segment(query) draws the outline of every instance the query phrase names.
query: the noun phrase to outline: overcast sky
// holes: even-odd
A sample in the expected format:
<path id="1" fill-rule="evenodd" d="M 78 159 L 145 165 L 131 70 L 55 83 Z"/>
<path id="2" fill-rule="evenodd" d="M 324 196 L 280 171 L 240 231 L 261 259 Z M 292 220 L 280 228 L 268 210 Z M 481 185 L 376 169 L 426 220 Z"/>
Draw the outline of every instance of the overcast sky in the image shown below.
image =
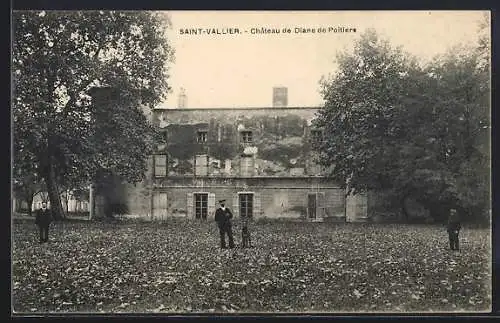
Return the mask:
<path id="1" fill-rule="evenodd" d="M 321 11 L 295 12 L 287 11 L 283 12 L 191 11 L 169 11 L 172 26 L 168 36 L 176 51 L 176 59 L 170 69 L 172 92 L 162 107 L 177 107 L 179 88 L 186 88 L 188 108 L 233 107 L 263 107 L 272 105 L 272 86 L 288 86 L 288 106 L 318 106 L 323 103 L 319 91 L 319 81 L 322 75 L 334 72 L 334 61 L 336 52 L 345 48 L 349 49 L 362 32 L 368 28 L 374 28 L 395 46 L 401 45 L 405 50 L 426 60 L 458 43 L 469 43 L 477 41 L 478 23 L 484 13 L 480 11 L 420 11 L 416 12 L 386 11 L 359 11 L 329 12 Z M 238 28 L 241 34 L 225 35 L 197 35 L 181 34 L 181 30 L 187 28 L 217 29 Z M 357 32 L 295 33 L 295 27 L 303 28 L 336 27 L 355 28 Z M 291 28 L 292 34 L 251 34 L 251 28 Z"/>

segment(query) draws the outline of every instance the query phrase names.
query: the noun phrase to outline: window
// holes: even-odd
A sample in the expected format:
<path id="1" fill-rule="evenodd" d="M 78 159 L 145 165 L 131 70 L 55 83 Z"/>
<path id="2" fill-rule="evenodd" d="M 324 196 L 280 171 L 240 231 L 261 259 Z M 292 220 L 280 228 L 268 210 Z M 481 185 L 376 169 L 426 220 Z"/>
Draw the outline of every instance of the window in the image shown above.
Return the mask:
<path id="1" fill-rule="evenodd" d="M 241 134 L 241 138 L 242 142 L 247 143 L 252 143 L 253 141 L 252 132 L 250 131 L 242 131 Z"/>
<path id="2" fill-rule="evenodd" d="M 154 175 L 157 177 L 165 177 L 167 174 L 167 155 L 163 154 L 156 154 L 158 155 L 154 155 Z"/>
<path id="3" fill-rule="evenodd" d="M 241 156 L 240 167 L 240 176 L 247 177 L 253 176 L 254 170 L 254 161 L 253 156 L 243 155 Z"/>
<path id="4" fill-rule="evenodd" d="M 252 217 L 253 215 L 253 194 L 251 193 L 245 193 L 243 194 L 239 194 L 239 206 L 240 216 L 243 217 Z"/>
<path id="5" fill-rule="evenodd" d="M 311 138 L 312 142 L 316 142 L 317 143 L 322 141 L 323 139 L 323 132 L 321 130 L 317 130 L 317 129 L 315 130 L 311 130 Z"/>
<path id="6" fill-rule="evenodd" d="M 208 194 L 206 193 L 196 193 L 194 194 L 195 204 L 195 217 L 198 219 L 206 219 L 208 214 Z"/>
<path id="7" fill-rule="evenodd" d="M 314 193 L 308 193 L 307 196 L 307 217 L 312 219 L 325 217 L 324 216 L 325 212 L 325 197 L 323 192 L 318 192 Z"/>
<path id="8" fill-rule="evenodd" d="M 206 131 L 198 131 L 197 134 L 197 142 L 202 143 L 207 142 L 208 132 Z"/>
<path id="9" fill-rule="evenodd" d="M 198 176 L 207 176 L 208 174 L 208 164 L 209 160 L 208 155 L 196 155 L 195 160 L 195 175 Z"/>

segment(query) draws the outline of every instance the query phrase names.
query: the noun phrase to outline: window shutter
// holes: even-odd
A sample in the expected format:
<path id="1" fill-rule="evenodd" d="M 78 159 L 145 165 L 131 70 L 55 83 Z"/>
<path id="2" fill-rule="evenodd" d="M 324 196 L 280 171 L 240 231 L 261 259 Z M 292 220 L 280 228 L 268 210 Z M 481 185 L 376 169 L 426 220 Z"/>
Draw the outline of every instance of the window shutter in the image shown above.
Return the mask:
<path id="1" fill-rule="evenodd" d="M 159 200 L 160 197 L 158 193 L 154 193 L 156 194 L 153 194 L 153 219 L 157 219 L 159 216 L 158 212 Z"/>
<path id="2" fill-rule="evenodd" d="M 247 171 L 245 166 L 245 162 L 246 158 L 244 157 L 243 156 L 240 160 L 240 176 L 245 177 L 246 177 L 246 173 Z"/>
<path id="3" fill-rule="evenodd" d="M 225 173 L 228 175 L 232 174 L 231 173 L 231 159 L 226 159 L 225 162 Z"/>
<path id="4" fill-rule="evenodd" d="M 232 209 L 233 217 L 239 217 L 239 203 L 238 194 L 235 194 L 233 197 L 233 207 Z"/>
<path id="5" fill-rule="evenodd" d="M 188 218 L 192 218 L 193 216 L 193 193 L 187 193 L 187 208 L 186 213 Z"/>
<path id="6" fill-rule="evenodd" d="M 317 193 L 317 217 L 319 218 L 323 218 L 325 215 L 325 196 L 324 192 L 321 192 Z"/>
<path id="7" fill-rule="evenodd" d="M 167 213 L 167 193 L 163 192 L 157 192 L 153 194 L 153 219 L 163 219 L 166 217 Z"/>
<path id="8" fill-rule="evenodd" d="M 210 217 L 214 216 L 215 210 L 215 194 L 213 193 L 209 193 L 208 196 L 208 217 Z"/>
<path id="9" fill-rule="evenodd" d="M 253 218 L 257 218 L 261 216 L 262 215 L 261 206 L 261 195 L 259 192 L 255 192 L 257 193 L 254 193 L 254 207 Z"/>
<path id="10" fill-rule="evenodd" d="M 166 216 L 166 211 L 168 206 L 167 199 L 167 193 L 163 192 L 161 193 L 160 194 L 160 207 L 165 213 Z"/>
<path id="11" fill-rule="evenodd" d="M 358 196 L 359 202 L 359 216 L 361 219 L 365 219 L 367 218 L 368 204 L 367 206 L 368 198 L 366 193 L 362 193 L 364 194 L 359 194 L 359 198 Z"/>

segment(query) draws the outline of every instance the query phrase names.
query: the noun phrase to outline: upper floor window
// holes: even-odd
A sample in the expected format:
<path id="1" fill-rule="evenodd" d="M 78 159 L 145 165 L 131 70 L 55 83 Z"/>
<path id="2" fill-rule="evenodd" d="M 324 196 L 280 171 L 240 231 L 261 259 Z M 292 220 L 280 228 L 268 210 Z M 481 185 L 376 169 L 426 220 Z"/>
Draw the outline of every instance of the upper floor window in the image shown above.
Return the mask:
<path id="1" fill-rule="evenodd" d="M 206 131 L 198 131 L 197 134 L 197 142 L 202 143 L 207 142 L 208 134 L 208 132 Z"/>
<path id="2" fill-rule="evenodd" d="M 245 177 L 249 177 L 254 176 L 254 169 L 255 169 L 253 156 L 246 155 L 242 155 L 241 157 L 240 164 L 240 176 Z"/>
<path id="3" fill-rule="evenodd" d="M 157 177 L 165 177 L 167 174 L 167 155 L 165 154 L 158 154 L 154 155 L 154 176 Z"/>
<path id="4" fill-rule="evenodd" d="M 195 158 L 195 175 L 198 176 L 208 176 L 209 159 L 208 155 L 196 155 Z"/>
<path id="5" fill-rule="evenodd" d="M 241 139 L 243 143 L 251 143 L 253 142 L 253 138 L 252 133 L 251 131 L 242 131 L 241 134 Z"/>

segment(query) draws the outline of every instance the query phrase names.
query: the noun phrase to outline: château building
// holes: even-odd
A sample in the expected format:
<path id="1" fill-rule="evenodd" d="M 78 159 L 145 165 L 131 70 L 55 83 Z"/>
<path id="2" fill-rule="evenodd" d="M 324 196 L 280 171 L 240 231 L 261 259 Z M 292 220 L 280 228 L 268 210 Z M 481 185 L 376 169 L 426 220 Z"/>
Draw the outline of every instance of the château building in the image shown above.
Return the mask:
<path id="1" fill-rule="evenodd" d="M 321 167 L 316 163 L 313 142 L 323 138 L 321 129 L 317 129 L 312 125 L 319 107 L 289 107 L 286 87 L 273 88 L 273 106 L 250 108 L 213 108 L 207 109 L 187 108 L 187 95 L 183 90 L 179 99 L 180 108 L 157 108 L 146 113 L 148 118 L 165 136 L 167 144 L 157 146 L 156 153 L 148 158 L 149 167 L 144 181 L 135 185 L 116 183 L 114 198 L 127 204 L 129 213 L 155 220 L 170 217 L 186 217 L 192 219 L 213 219 L 218 200 L 225 199 L 235 216 L 246 215 L 255 218 L 283 218 L 316 220 L 361 221 L 366 218 L 366 199 L 362 196 L 345 196 L 345 190 L 325 176 Z M 96 212 L 102 209 L 102 199 L 96 197 Z"/>

